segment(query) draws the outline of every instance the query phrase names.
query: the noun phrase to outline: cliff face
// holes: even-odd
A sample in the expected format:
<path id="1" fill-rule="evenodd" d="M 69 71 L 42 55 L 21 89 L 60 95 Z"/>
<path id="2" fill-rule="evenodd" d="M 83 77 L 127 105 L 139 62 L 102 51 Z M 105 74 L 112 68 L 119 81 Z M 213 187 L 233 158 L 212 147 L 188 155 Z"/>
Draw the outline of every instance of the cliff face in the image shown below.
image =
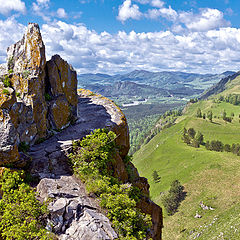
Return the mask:
<path id="1" fill-rule="evenodd" d="M 30 24 L 22 40 L 8 48 L 8 63 L 0 66 L 0 140 L 0 166 L 10 164 L 16 167 L 23 167 L 26 160 L 31 159 L 30 173 L 40 179 L 37 188 L 41 200 L 49 198 L 53 200 L 49 206 L 50 213 L 47 227 L 58 235 L 60 239 L 116 239 L 117 235 L 108 219 L 101 213 L 95 199 L 87 194 L 82 183 L 74 177 L 67 163 L 67 156 L 72 150 L 72 141 L 81 139 L 95 129 L 102 128 L 107 128 L 114 131 L 117 136 L 116 142 L 121 150 L 115 154 L 115 163 L 111 167 L 114 171 L 114 175 L 123 182 L 129 182 L 141 189 L 143 196 L 138 206 L 142 211 L 151 215 L 153 224 L 151 235 L 154 240 L 161 240 L 162 220 L 162 209 L 149 199 L 149 185 L 146 179 L 140 177 L 136 169 L 131 163 L 125 164 L 123 160 L 129 151 L 129 135 L 127 121 L 121 110 L 110 100 L 87 90 L 82 89 L 77 92 L 77 80 L 76 73 L 71 66 L 58 55 L 53 56 L 49 62 L 45 60 L 45 48 L 41 36 L 38 24 Z M 24 145 L 23 143 L 31 145 L 27 155 L 18 152 L 18 146 Z"/>

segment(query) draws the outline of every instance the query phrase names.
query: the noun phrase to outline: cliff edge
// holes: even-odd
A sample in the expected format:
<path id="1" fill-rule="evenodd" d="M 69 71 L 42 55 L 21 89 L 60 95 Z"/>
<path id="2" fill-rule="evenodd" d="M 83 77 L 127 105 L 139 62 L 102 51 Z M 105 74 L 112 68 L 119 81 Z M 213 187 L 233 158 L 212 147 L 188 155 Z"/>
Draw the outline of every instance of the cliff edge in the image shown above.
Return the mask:
<path id="1" fill-rule="evenodd" d="M 151 215 L 153 224 L 150 233 L 151 237 L 155 240 L 161 239 L 162 223 L 162 209 L 149 199 L 149 186 L 147 179 L 140 177 L 132 163 L 123 163 L 129 149 L 129 135 L 127 121 L 121 110 L 111 100 L 83 89 L 77 90 L 77 75 L 73 68 L 58 55 L 53 56 L 50 61 L 46 61 L 44 45 L 38 24 L 30 23 L 27 28 L 26 32 L 21 40 L 7 49 L 8 56 L 6 64 L 0 64 L 0 166 L 10 166 L 16 168 L 24 167 L 28 162 L 30 166 L 29 171 L 38 178 L 37 189 L 40 200 L 51 198 L 52 200 L 48 207 L 50 211 L 47 228 L 56 233 L 59 239 L 114 239 L 118 237 L 110 222 L 101 212 L 95 199 L 87 194 L 83 183 L 78 179 L 74 177 L 68 163 L 68 155 L 73 151 L 72 144 L 73 140 L 79 140 L 91 133 L 94 129 L 107 128 L 117 134 L 116 143 L 121 149 L 115 154 L 114 175 L 123 183 L 129 182 L 140 189 L 143 194 L 138 206 L 143 212 Z"/>

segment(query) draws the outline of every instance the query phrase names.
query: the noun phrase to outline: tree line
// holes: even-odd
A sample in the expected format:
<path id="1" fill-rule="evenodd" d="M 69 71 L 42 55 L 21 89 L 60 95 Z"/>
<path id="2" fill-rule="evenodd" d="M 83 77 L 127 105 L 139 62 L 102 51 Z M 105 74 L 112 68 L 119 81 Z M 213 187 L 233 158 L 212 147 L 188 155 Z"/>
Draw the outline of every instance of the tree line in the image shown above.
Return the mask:
<path id="1" fill-rule="evenodd" d="M 216 101 L 217 102 L 226 102 L 230 103 L 234 105 L 240 105 L 240 94 L 230 94 L 226 96 L 219 96 Z"/>
<path id="2" fill-rule="evenodd" d="M 213 120 L 213 113 L 210 109 L 207 113 L 206 115 L 206 113 L 202 113 L 201 109 L 199 108 L 198 108 L 196 113 L 196 117 L 198 118 L 209 119 L 210 122 L 214 121 Z M 230 113 L 232 114 L 229 116 L 227 116 L 227 114 L 224 108 L 223 112 L 222 112 L 220 117 L 226 122 L 230 122 L 231 123 L 234 117 L 234 113 Z M 218 116 L 214 116 L 215 119 Z M 239 117 L 240 119 L 240 115 L 239 113 Z M 239 121 L 240 123 L 240 120 Z"/>
<path id="3" fill-rule="evenodd" d="M 237 155 L 240 156 L 240 145 L 238 142 L 237 144 L 233 143 L 232 145 L 223 143 L 219 140 L 213 140 L 204 142 L 204 137 L 202 133 L 200 132 L 195 133 L 197 132 L 193 129 L 195 128 L 189 128 L 188 131 L 185 127 L 183 130 L 182 139 L 187 145 L 197 148 L 201 147 L 199 146 L 201 145 L 205 146 L 206 149 L 211 151 L 224 152 L 222 151 L 228 152 L 232 152 L 232 153 Z"/>

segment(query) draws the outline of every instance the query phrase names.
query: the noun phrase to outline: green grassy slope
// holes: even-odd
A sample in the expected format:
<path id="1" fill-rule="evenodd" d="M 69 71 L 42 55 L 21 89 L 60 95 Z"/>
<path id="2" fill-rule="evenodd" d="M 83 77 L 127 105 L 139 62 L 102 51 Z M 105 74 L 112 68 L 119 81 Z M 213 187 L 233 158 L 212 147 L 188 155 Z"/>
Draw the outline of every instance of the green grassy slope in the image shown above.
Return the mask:
<path id="1" fill-rule="evenodd" d="M 204 140 L 220 140 L 225 144 L 240 143 L 240 124 L 239 122 L 240 106 L 235 106 L 228 103 L 214 103 L 213 100 L 199 102 L 188 106 L 185 114 L 177 119 L 175 126 L 165 129 L 151 140 L 148 144 L 143 146 L 134 156 L 134 163 L 137 167 L 141 175 L 147 177 L 151 186 L 150 189 L 152 199 L 161 205 L 161 193 L 168 190 L 172 181 L 178 179 L 184 186 L 187 193 L 186 199 L 182 203 L 177 213 L 172 216 L 167 216 L 164 212 L 164 225 L 163 240 L 188 239 L 240 239 L 240 157 L 231 153 L 221 152 L 214 152 L 206 150 L 203 146 L 197 149 L 187 145 L 181 139 L 182 132 L 184 127 L 189 128 L 191 127 L 202 132 L 204 136 Z M 198 107 L 206 114 L 208 110 L 212 110 L 214 118 L 212 123 L 208 120 L 200 119 L 195 117 Z M 232 112 L 235 115 L 232 123 L 227 123 L 222 120 L 222 114 L 224 108 L 229 116 Z M 157 170 L 162 179 L 160 183 L 153 183 L 152 172 Z M 215 210 L 202 210 L 199 204 L 202 200 L 205 205 L 212 206 Z M 203 218 L 194 218 L 197 211 Z"/>

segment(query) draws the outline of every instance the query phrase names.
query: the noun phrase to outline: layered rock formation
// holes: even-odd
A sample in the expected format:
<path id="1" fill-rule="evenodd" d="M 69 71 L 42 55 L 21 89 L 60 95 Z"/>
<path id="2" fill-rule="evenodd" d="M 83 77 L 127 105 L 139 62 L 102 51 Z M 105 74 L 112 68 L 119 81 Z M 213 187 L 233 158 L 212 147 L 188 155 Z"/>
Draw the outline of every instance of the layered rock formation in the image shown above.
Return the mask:
<path id="1" fill-rule="evenodd" d="M 115 163 L 111 166 L 115 176 L 124 183 L 128 182 L 141 189 L 143 196 L 138 206 L 142 211 L 151 215 L 153 226 L 151 230 L 151 235 L 154 240 L 161 240 L 162 220 L 162 209 L 149 199 L 149 185 L 146 178 L 141 178 L 132 163 L 125 164 L 123 160 L 127 155 L 129 148 L 129 135 L 127 122 L 123 113 L 113 102 L 108 99 L 84 89 L 79 90 L 77 96 L 77 82 L 76 73 L 71 66 L 58 55 L 53 56 L 50 61 L 46 62 L 44 47 L 38 25 L 30 23 L 22 40 L 8 48 L 8 64 L 0 66 L 0 92 L 1 96 L 0 103 L 0 166 L 11 163 L 15 167 L 21 165 L 23 159 L 27 159 L 26 155 L 18 154 L 18 145 L 22 143 L 29 144 L 28 157 L 31 161 L 30 173 L 39 178 L 38 189 L 40 201 L 51 197 L 52 201 L 49 205 L 50 214 L 48 220 L 48 229 L 55 232 L 60 239 L 68 240 L 79 239 L 85 240 L 96 239 L 116 239 L 117 235 L 108 219 L 101 213 L 100 208 L 94 198 L 87 194 L 82 183 L 73 176 L 68 164 L 68 155 L 72 150 L 72 141 L 81 139 L 95 129 L 102 128 L 107 128 L 114 131 L 117 135 L 116 142 L 120 149 L 115 155 Z"/>
<path id="2" fill-rule="evenodd" d="M 77 80 L 76 73 L 71 66 L 57 55 L 52 57 L 50 61 L 46 62 L 45 51 L 45 47 L 40 32 L 38 24 L 29 24 L 26 32 L 21 40 L 7 49 L 7 64 L 1 66 L 0 71 L 0 92 L 1 96 L 0 109 L 0 135 L 2 140 L 0 147 L 0 165 L 6 164 L 6 156 L 8 156 L 8 163 L 19 161 L 17 146 L 21 143 L 30 145 L 53 134 L 55 130 L 60 130 L 68 126 L 71 122 L 75 120 L 77 112 Z"/>

